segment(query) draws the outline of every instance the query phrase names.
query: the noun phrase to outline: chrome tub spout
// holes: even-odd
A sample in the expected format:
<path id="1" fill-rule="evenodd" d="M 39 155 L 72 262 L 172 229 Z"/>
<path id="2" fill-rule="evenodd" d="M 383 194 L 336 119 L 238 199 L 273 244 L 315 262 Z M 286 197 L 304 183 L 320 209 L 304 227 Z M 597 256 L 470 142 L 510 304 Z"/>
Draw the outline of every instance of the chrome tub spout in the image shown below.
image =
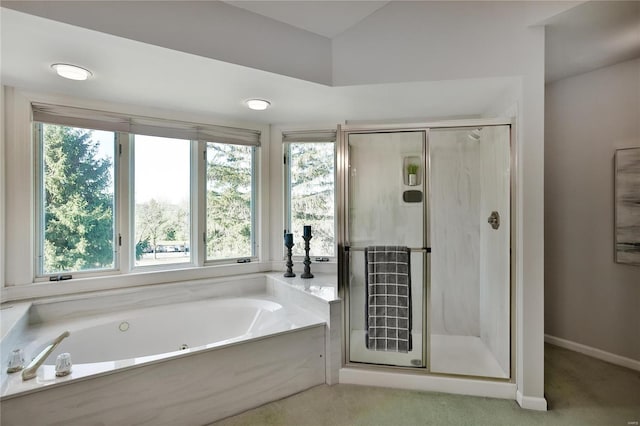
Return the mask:
<path id="1" fill-rule="evenodd" d="M 62 341 L 64 339 L 70 335 L 69 331 L 66 331 L 52 341 L 49 345 L 36 356 L 22 372 L 22 377 L 23 381 L 29 380 L 36 377 L 38 368 L 41 366 L 48 357 Z"/>

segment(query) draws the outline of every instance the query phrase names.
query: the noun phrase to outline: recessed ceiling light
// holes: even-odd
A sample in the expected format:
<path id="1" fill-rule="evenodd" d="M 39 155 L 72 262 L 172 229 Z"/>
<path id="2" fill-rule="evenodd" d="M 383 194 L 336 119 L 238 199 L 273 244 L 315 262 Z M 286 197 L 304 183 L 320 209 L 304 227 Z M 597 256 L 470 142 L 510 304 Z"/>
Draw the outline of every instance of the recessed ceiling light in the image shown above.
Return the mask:
<path id="1" fill-rule="evenodd" d="M 69 79 L 76 80 L 86 80 L 93 74 L 88 70 L 74 65 L 68 64 L 57 63 L 50 66 L 55 70 L 59 76 Z"/>
<path id="2" fill-rule="evenodd" d="M 264 110 L 268 108 L 271 104 L 270 102 L 265 100 L 259 99 L 250 99 L 245 102 L 248 107 L 253 110 Z"/>

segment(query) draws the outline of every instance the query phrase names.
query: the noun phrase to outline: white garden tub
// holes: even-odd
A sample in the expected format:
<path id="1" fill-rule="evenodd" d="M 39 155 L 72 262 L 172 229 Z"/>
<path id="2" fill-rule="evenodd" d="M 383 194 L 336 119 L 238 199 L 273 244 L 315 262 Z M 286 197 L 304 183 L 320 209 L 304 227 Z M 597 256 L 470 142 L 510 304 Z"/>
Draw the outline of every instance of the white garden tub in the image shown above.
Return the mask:
<path id="1" fill-rule="evenodd" d="M 325 322 L 320 318 L 295 306 L 287 306 L 268 294 L 247 297 L 221 298 L 117 312 L 104 315 L 48 322 L 28 328 L 22 337 L 27 343 L 23 348 L 29 360 L 66 329 L 70 334 L 40 368 L 35 379 L 23 382 L 19 373 L 3 376 L 1 405 L 3 425 L 78 424 L 97 422 L 103 424 L 200 424 L 212 421 L 325 382 Z M 65 377 L 55 377 L 54 368 L 56 355 L 69 351 L 73 364 L 72 373 Z"/>

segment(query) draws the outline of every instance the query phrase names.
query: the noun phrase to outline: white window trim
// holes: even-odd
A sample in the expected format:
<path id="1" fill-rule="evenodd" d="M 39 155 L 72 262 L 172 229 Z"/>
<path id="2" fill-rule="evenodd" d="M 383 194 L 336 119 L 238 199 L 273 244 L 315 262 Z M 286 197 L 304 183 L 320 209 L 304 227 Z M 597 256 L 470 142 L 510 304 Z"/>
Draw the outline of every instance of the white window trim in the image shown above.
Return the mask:
<path id="1" fill-rule="evenodd" d="M 268 259 L 269 236 L 268 232 L 269 208 L 263 204 L 268 198 L 269 186 L 263 184 L 268 177 L 268 155 L 262 154 L 270 149 L 269 125 L 231 121 L 225 118 L 190 114 L 182 112 L 169 112 L 148 107 L 123 106 L 100 101 L 95 101 L 24 91 L 4 86 L 5 135 L 5 191 L 3 203 L 6 207 L 5 218 L 5 247 L 12 247 L 5 253 L 4 274 L 0 296 L 0 302 L 24 299 L 163 283 L 271 271 L 271 263 Z M 130 248 L 125 244 L 119 247 L 121 261 L 120 271 L 113 273 L 100 273 L 59 283 L 39 282 L 35 280 L 35 176 L 34 147 L 32 133 L 31 102 L 58 104 L 107 111 L 111 110 L 161 119 L 208 123 L 214 125 L 251 129 L 261 132 L 261 151 L 258 156 L 257 190 L 258 194 L 256 218 L 257 256 L 258 261 L 245 264 L 206 265 L 202 262 L 188 268 L 180 268 L 173 264 L 171 269 L 148 271 L 133 270 L 124 262 L 131 257 Z M 129 241 L 131 232 L 127 229 L 129 208 L 121 203 L 117 206 L 119 217 L 119 229 L 124 241 Z M 126 183 L 132 172 L 128 167 L 120 167 L 118 184 L 121 199 L 131 199 Z M 128 145 L 123 143 L 123 156 L 127 151 Z M 198 179 L 201 173 L 192 174 Z"/>
<path id="2" fill-rule="evenodd" d="M 252 224 L 251 235 L 252 254 L 249 256 L 244 256 L 220 259 L 207 259 L 206 250 L 206 172 L 207 169 L 206 158 L 207 153 L 206 144 L 214 141 L 201 141 L 203 153 L 202 160 L 202 169 L 197 171 L 202 174 L 202 187 L 198 189 L 198 194 L 202 193 L 200 216 L 203 221 L 202 232 L 199 233 L 198 244 L 202 253 L 202 261 L 201 265 L 219 265 L 233 263 L 239 263 L 240 260 L 248 259 L 252 262 L 259 261 L 261 258 L 259 251 L 260 230 L 261 226 L 259 222 L 258 206 L 261 205 L 261 165 L 262 150 L 253 147 L 252 152 L 252 199 L 251 210 Z"/>
<path id="3" fill-rule="evenodd" d="M 297 131 L 283 131 L 282 143 L 283 157 L 283 180 L 284 230 L 290 233 L 291 221 L 292 217 L 291 212 L 291 196 L 290 192 L 291 188 L 290 168 L 291 164 L 290 145 L 293 143 L 299 144 L 304 143 L 334 143 L 334 154 L 333 158 L 334 164 L 334 256 L 310 256 L 312 261 L 318 263 L 315 259 L 320 258 L 325 258 L 329 260 L 321 263 L 337 263 L 337 255 L 338 251 L 337 242 L 338 237 L 337 232 L 338 227 L 337 220 L 337 155 L 337 140 L 316 140 L 315 136 L 333 132 L 333 130 L 299 130 Z M 285 134 L 297 134 L 302 136 L 300 137 L 288 138 L 291 140 L 285 141 Z M 305 257 L 301 255 L 293 255 L 292 259 L 299 262 Z M 282 250 L 282 258 L 285 259 L 286 254 L 286 250 L 283 245 Z"/>
<path id="4" fill-rule="evenodd" d="M 128 245 L 122 244 L 123 263 L 126 263 L 126 267 L 121 269 L 123 273 L 134 272 L 148 272 L 187 269 L 203 266 L 198 261 L 197 253 L 200 249 L 199 239 L 195 239 L 198 224 L 197 219 L 199 214 L 197 193 L 203 189 L 194 178 L 194 174 L 198 172 L 198 151 L 199 141 L 190 140 L 190 154 L 189 158 L 190 166 L 190 212 L 189 216 L 190 232 L 190 256 L 188 262 L 135 266 L 135 255 L 135 191 L 130 190 L 135 188 L 135 134 L 127 133 L 122 133 L 123 148 L 121 152 L 122 162 L 128 164 L 129 176 L 122 177 L 123 185 L 123 190 L 129 193 L 127 197 L 128 205 L 126 209 L 126 223 L 123 227 L 128 228 L 128 235 L 122 235 L 122 241 L 128 241 Z M 127 146 L 126 151 L 123 145 Z"/>

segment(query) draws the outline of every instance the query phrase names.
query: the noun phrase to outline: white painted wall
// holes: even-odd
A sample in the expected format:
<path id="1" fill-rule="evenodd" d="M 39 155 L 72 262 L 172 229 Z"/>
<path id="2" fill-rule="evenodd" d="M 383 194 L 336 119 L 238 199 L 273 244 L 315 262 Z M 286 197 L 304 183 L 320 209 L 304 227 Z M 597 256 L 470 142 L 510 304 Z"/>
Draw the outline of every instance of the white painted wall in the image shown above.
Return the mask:
<path id="1" fill-rule="evenodd" d="M 545 174 L 545 333 L 635 360 L 640 360 L 640 267 L 614 263 L 614 155 L 617 148 L 640 147 L 640 58 L 554 82 L 546 87 Z"/>

